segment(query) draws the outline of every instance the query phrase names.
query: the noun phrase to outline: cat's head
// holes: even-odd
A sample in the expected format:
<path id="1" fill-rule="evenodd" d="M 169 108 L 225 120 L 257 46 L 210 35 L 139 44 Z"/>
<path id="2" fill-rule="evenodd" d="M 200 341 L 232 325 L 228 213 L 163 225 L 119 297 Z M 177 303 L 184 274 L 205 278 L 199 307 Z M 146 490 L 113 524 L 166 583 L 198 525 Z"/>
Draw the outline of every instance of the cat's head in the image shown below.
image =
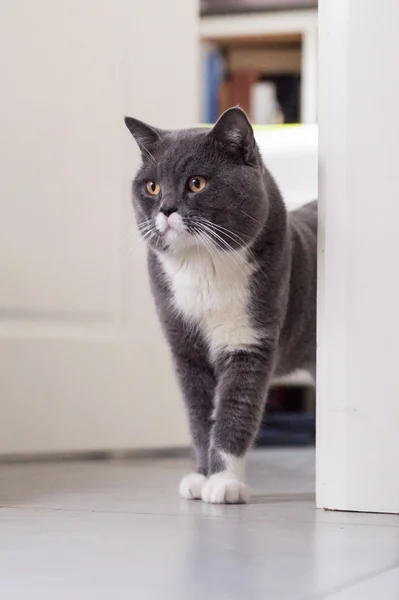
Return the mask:
<path id="1" fill-rule="evenodd" d="M 133 201 L 140 232 L 151 246 L 165 252 L 183 251 L 188 248 L 202 246 L 210 251 L 235 249 L 250 244 L 260 232 L 267 217 L 268 205 L 263 173 L 264 167 L 254 137 L 253 130 L 244 112 L 238 108 L 232 108 L 224 113 L 213 128 L 209 130 L 199 128 L 177 131 L 165 131 L 157 129 L 130 117 L 125 117 L 125 123 L 140 147 L 143 163 L 133 182 Z"/>

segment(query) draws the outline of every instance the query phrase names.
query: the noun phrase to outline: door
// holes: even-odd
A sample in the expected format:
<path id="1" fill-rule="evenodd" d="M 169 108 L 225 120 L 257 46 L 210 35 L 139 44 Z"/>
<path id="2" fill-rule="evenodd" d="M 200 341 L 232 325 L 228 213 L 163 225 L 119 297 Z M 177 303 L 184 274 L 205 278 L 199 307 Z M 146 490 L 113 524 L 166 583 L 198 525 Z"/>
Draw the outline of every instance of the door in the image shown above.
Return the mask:
<path id="1" fill-rule="evenodd" d="M 123 114 L 132 114 L 160 126 L 181 127 L 196 123 L 196 5 L 185 0 L 133 2 L 122 0 L 106 2 L 96 0 L 26 1 L 4 0 L 0 28 L 0 59 L 2 76 L 0 158 L 0 454 L 10 454 L 181 446 L 188 443 L 185 419 L 168 354 L 155 314 L 147 280 L 144 248 L 135 233 L 130 203 L 130 180 L 139 163 L 139 155 L 123 123 Z"/>
<path id="2" fill-rule="evenodd" d="M 320 508 L 349 511 L 399 513 L 399 477 L 397 464 L 399 453 L 399 396 L 398 371 L 399 305 L 398 262 L 399 175 L 398 164 L 399 108 L 398 32 L 399 4 L 396 0 L 386 0 L 383 10 L 372 0 L 324 0 L 320 5 L 319 24 L 320 58 L 320 152 L 319 156 L 320 194 L 318 330 L 317 422 L 317 503 Z M 372 118 L 379 106 L 378 118 Z"/>

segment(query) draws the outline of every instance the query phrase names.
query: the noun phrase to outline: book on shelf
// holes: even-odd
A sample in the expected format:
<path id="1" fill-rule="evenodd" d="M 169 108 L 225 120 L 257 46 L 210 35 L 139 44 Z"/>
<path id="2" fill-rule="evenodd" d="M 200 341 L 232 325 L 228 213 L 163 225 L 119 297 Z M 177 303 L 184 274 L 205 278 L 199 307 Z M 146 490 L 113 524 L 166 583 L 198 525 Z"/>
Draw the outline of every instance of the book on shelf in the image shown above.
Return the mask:
<path id="1" fill-rule="evenodd" d="M 225 75 L 225 63 L 223 55 L 218 50 L 211 50 L 206 57 L 206 83 L 207 87 L 206 104 L 206 109 L 207 113 L 206 118 L 207 122 L 212 123 L 216 121 L 220 113 L 220 91 Z"/>
<path id="2" fill-rule="evenodd" d="M 250 114 L 251 118 L 254 123 L 264 124 L 283 123 L 283 115 L 277 97 L 277 92 L 276 85 L 271 81 L 266 81 L 258 80 L 252 86 L 250 92 Z"/>
<path id="3" fill-rule="evenodd" d="M 240 106 L 250 117 L 251 113 L 251 92 L 252 86 L 259 80 L 259 72 L 251 70 L 245 71 L 238 70 L 233 72 L 230 79 L 229 92 L 230 105 L 235 106 Z"/>
<path id="4" fill-rule="evenodd" d="M 227 68 L 233 72 L 237 70 L 256 70 L 260 73 L 270 75 L 275 75 L 300 73 L 301 65 L 301 51 L 299 47 L 295 46 L 292 47 L 288 45 L 287 47 L 245 47 L 237 46 L 229 50 L 227 57 Z"/>
<path id="5" fill-rule="evenodd" d="M 249 47 L 238 45 L 230 48 L 214 48 L 207 54 L 206 73 L 207 99 L 205 121 L 209 123 L 215 122 L 220 114 L 231 106 L 239 106 L 244 109 L 253 123 L 261 124 L 290 123 L 299 122 L 300 72 L 301 56 L 299 47 Z"/>

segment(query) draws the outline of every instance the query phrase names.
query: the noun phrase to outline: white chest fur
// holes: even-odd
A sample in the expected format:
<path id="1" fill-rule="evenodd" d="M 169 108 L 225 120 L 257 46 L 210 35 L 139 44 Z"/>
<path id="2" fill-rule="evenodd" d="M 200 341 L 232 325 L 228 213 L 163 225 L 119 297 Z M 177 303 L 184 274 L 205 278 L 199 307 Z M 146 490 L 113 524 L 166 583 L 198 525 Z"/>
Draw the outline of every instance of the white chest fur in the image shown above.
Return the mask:
<path id="1" fill-rule="evenodd" d="M 258 342 L 259 336 L 250 321 L 248 310 L 250 292 L 249 288 L 250 278 L 254 268 L 247 263 L 245 252 L 219 252 L 212 256 L 205 250 L 195 248 L 182 255 L 162 255 L 160 259 L 165 273 L 170 280 L 175 308 L 188 320 L 198 325 L 202 330 L 209 345 L 212 355 L 223 349 L 230 350 L 245 349 Z"/>

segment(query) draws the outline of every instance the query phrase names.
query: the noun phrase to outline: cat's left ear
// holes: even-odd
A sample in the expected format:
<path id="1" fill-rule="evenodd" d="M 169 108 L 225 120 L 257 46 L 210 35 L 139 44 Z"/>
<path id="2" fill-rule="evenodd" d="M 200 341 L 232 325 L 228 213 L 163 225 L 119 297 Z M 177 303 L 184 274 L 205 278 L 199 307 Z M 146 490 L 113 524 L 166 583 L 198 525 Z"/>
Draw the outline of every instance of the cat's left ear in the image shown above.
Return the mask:
<path id="1" fill-rule="evenodd" d="M 209 134 L 216 140 L 224 145 L 226 151 L 241 155 L 246 163 L 253 166 L 257 165 L 257 149 L 253 129 L 245 112 L 237 106 L 229 109 L 223 113 Z"/>
<path id="2" fill-rule="evenodd" d="M 156 143 L 160 140 L 163 134 L 162 130 L 153 127 L 137 119 L 125 116 L 124 120 L 127 127 L 139 146 L 143 156 L 151 152 Z"/>

